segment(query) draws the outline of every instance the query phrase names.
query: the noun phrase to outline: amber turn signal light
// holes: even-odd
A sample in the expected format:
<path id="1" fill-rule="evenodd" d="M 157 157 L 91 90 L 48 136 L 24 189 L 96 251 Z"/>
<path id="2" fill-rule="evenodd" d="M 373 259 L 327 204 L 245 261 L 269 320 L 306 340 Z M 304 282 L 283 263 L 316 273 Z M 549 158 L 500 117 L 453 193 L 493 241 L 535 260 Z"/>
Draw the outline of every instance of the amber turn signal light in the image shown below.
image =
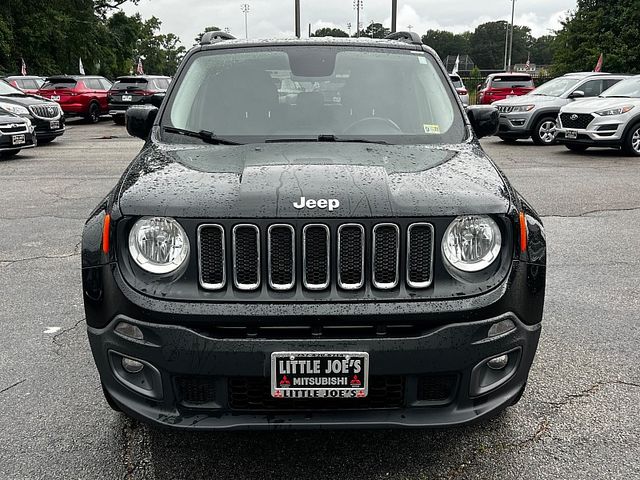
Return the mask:
<path id="1" fill-rule="evenodd" d="M 520 249 L 522 253 L 526 252 L 527 248 L 528 239 L 527 238 L 527 229 L 526 220 L 524 212 L 519 212 L 520 234 Z"/>
<path id="2" fill-rule="evenodd" d="M 106 214 L 104 219 L 102 237 L 102 249 L 105 254 L 109 254 L 110 242 L 110 221 L 111 219 L 109 214 Z"/>

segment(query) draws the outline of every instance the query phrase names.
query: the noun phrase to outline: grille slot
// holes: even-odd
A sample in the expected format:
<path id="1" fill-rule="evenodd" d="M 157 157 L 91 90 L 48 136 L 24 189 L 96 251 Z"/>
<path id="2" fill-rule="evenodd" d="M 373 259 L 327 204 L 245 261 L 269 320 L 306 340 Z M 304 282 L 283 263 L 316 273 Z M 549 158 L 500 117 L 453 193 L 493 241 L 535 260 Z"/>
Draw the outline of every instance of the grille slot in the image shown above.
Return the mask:
<path id="1" fill-rule="evenodd" d="M 214 378 L 198 377 L 177 377 L 175 380 L 178 397 L 182 403 L 193 405 L 204 405 L 210 403 L 215 402 L 216 398 L 216 388 Z"/>
<path id="2" fill-rule="evenodd" d="M 332 398 L 324 399 L 278 399 L 271 397 L 269 378 L 259 377 L 232 377 L 228 378 L 229 406 L 235 410 L 262 411 L 328 410 L 369 409 L 394 409 L 404 407 L 405 378 L 401 376 L 370 376 L 369 381 L 369 391 L 367 397 L 358 399 L 336 399 Z"/>
<path id="3" fill-rule="evenodd" d="M 361 288 L 364 284 L 364 267 L 365 239 L 364 226 L 357 224 L 342 224 L 338 230 L 338 285 L 342 288 L 348 290 L 355 290 Z"/>
<path id="4" fill-rule="evenodd" d="M 59 112 L 59 108 L 54 104 L 42 104 L 38 105 L 31 105 L 29 108 L 32 114 L 36 117 L 43 119 L 51 119 L 56 118 L 60 115 Z"/>
<path id="5" fill-rule="evenodd" d="M 329 229 L 326 225 L 318 224 L 311 224 L 305 226 L 303 230 L 303 277 L 304 286 L 311 290 L 321 290 L 327 288 L 329 284 L 330 252 L 330 234 Z"/>
<path id="6" fill-rule="evenodd" d="M 589 124 L 593 121 L 594 117 L 590 114 L 580 114 L 562 113 L 560 117 L 561 119 L 562 126 L 566 128 L 586 129 Z"/>
<path id="7" fill-rule="evenodd" d="M 224 228 L 220 225 L 211 224 L 213 225 L 201 225 L 198 229 L 199 257 L 200 275 L 200 285 L 204 288 L 210 290 L 215 290 L 223 288 L 226 285 L 225 250 Z"/>
<path id="8" fill-rule="evenodd" d="M 375 287 L 381 289 L 393 289 L 398 285 L 399 275 L 399 227 L 394 224 L 387 223 L 376 225 L 373 230 L 372 280 Z"/>
<path id="9" fill-rule="evenodd" d="M 431 285 L 433 270 L 433 225 L 426 223 L 414 223 L 409 226 L 407 232 L 407 259 L 406 263 L 407 275 L 407 286 L 414 288 L 425 288 Z"/>
<path id="10" fill-rule="evenodd" d="M 260 238 L 258 226 L 247 224 L 240 224 L 233 227 L 233 253 L 234 283 L 235 287 L 241 290 L 254 290 L 258 288 L 260 284 Z"/>
<path id="11" fill-rule="evenodd" d="M 458 379 L 457 374 L 440 374 L 436 375 L 427 375 L 419 377 L 418 382 L 418 392 L 417 399 L 420 401 L 425 401 L 442 403 L 446 403 L 451 400 L 456 391 Z"/>
<path id="12" fill-rule="evenodd" d="M 288 290 L 294 287 L 295 281 L 295 233 L 293 227 L 289 225 L 276 224 L 269 227 L 268 232 L 268 267 L 269 283 L 270 287 L 276 290 Z"/>
<path id="13" fill-rule="evenodd" d="M 5 124 L 6 125 L 0 125 L 0 132 L 5 133 L 27 133 L 28 129 L 26 124 L 11 124 L 11 126 L 9 126 Z"/>

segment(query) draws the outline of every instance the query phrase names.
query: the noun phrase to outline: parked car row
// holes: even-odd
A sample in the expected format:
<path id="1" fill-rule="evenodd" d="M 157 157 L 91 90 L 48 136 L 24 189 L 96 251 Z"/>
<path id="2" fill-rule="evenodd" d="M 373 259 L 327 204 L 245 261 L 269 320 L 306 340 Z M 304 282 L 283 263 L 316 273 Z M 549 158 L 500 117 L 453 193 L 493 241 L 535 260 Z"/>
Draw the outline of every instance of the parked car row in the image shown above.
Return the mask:
<path id="1" fill-rule="evenodd" d="M 65 118 L 73 116 L 80 116 L 92 123 L 97 123 L 102 115 L 110 114 L 116 124 L 124 124 L 125 114 L 129 106 L 155 103 L 159 103 L 170 82 L 170 77 L 148 75 L 120 77 L 113 83 L 103 77 L 84 75 L 61 75 L 44 78 L 32 76 L 12 76 L 0 81 L 0 158 L 7 158 L 15 155 L 23 149 L 51 142 L 65 132 Z"/>

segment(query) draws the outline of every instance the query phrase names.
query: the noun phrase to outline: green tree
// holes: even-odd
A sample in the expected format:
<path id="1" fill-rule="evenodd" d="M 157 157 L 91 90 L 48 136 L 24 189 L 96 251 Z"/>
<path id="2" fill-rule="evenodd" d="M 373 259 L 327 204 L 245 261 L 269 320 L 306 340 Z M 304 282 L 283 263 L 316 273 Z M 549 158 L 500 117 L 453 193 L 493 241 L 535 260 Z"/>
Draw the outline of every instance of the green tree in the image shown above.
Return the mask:
<path id="1" fill-rule="evenodd" d="M 479 25 L 471 35 L 470 40 L 470 54 L 474 61 L 481 69 L 492 70 L 502 69 L 504 65 L 505 37 L 510 24 L 505 21 L 498 21 L 494 22 L 490 22 Z M 513 37 L 512 64 L 521 63 L 526 62 L 529 49 L 533 41 L 530 28 L 523 26 L 514 25 Z"/>
<path id="2" fill-rule="evenodd" d="M 553 61 L 553 53 L 556 39 L 556 35 L 545 35 L 532 40 L 532 44 L 529 50 L 531 62 L 540 65 L 550 65 Z"/>
<path id="3" fill-rule="evenodd" d="M 336 28 L 322 28 L 317 30 L 310 36 L 315 37 L 349 37 L 348 33 L 340 29 Z"/>
<path id="4" fill-rule="evenodd" d="M 562 29 L 558 33 L 554 48 L 554 73 L 560 74 L 573 71 L 593 71 L 601 52 L 604 56 L 603 71 L 640 73 L 640 11 L 637 0 L 578 0 L 576 10 L 565 19 Z"/>
<path id="5" fill-rule="evenodd" d="M 390 34 L 390 29 L 385 27 L 380 23 L 373 22 L 368 25 L 366 29 L 360 31 L 360 36 L 362 37 L 379 38 L 383 38 Z"/>
<path id="6" fill-rule="evenodd" d="M 467 32 L 459 34 L 443 30 L 429 30 L 422 38 L 423 43 L 434 49 L 442 59 L 443 59 L 450 55 L 455 56 L 465 54 L 469 54 L 470 48 L 469 38 L 471 34 Z"/>

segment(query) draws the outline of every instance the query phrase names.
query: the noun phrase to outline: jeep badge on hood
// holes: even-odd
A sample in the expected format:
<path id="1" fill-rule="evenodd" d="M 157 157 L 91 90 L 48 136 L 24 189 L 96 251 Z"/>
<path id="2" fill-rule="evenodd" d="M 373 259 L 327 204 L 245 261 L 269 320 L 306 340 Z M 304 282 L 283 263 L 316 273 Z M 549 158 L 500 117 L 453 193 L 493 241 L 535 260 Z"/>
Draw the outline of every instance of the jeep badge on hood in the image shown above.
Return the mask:
<path id="1" fill-rule="evenodd" d="M 307 199 L 303 195 L 298 203 L 294 202 L 293 203 L 294 208 L 299 209 L 307 208 L 312 209 L 316 208 L 325 209 L 332 211 L 340 206 L 340 203 L 338 199 Z"/>

